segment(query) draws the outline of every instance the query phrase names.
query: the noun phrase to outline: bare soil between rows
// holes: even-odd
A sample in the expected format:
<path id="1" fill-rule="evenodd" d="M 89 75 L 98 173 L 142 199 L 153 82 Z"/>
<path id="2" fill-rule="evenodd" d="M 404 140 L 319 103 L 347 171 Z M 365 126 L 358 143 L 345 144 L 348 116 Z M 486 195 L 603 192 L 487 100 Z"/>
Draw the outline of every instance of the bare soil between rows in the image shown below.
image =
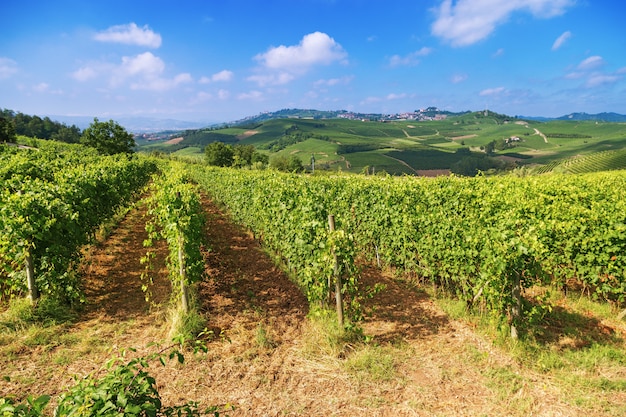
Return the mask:
<path id="1" fill-rule="evenodd" d="M 467 326 L 446 316 L 425 293 L 374 268 L 364 267 L 362 277 L 364 285 L 384 284 L 386 288 L 368 302 L 363 330 L 372 340 L 369 346 L 386 351 L 393 359 L 393 370 L 388 377 L 372 379 L 350 372 L 344 364 L 351 354 L 357 354 L 363 346 L 349 346 L 342 357 L 311 353 L 311 329 L 307 300 L 250 234 L 233 224 L 215 204 L 205 199 L 203 203 L 207 216 L 206 234 L 210 249 L 206 254 L 207 279 L 198 286 L 198 303 L 214 336 L 208 340 L 208 354 L 188 354 L 184 365 L 153 366 L 149 370 L 156 378 L 165 404 L 179 404 L 192 400 L 203 406 L 229 404 L 235 407 L 230 416 L 432 416 L 520 415 L 514 411 L 520 402 L 535 415 L 579 415 L 579 410 L 563 402 L 559 388 L 520 366 Z M 62 345 L 28 349 L 16 353 L 10 370 L 11 382 L 0 382 L 0 395 L 20 392 L 57 394 L 73 382 L 73 376 L 83 376 L 97 369 L 118 349 L 135 347 L 140 355 L 152 351 L 149 343 L 167 343 L 164 309 L 169 297 L 169 283 L 164 261 L 168 251 L 162 243 L 156 246 L 151 302 L 146 302 L 141 277 L 146 267 L 139 262 L 146 250 L 141 243 L 146 239 L 144 209 L 132 210 L 108 238 L 89 252 L 83 270 L 88 302 L 78 321 L 62 330 L 83 339 L 68 347 Z M 488 376 L 491 370 L 503 370 L 520 376 L 521 385 L 513 398 L 498 398 L 499 389 Z M 71 356 L 64 361 L 57 360 L 64 354 Z"/>

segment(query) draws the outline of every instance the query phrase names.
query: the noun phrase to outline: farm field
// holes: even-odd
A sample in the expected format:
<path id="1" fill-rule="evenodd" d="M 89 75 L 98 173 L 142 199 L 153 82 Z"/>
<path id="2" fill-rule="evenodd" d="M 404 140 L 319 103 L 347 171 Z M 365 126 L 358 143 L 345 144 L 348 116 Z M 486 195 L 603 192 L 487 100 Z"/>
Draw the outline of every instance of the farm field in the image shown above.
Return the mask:
<path id="1" fill-rule="evenodd" d="M 200 306 L 217 337 L 208 341 L 208 354 L 187 355 L 186 365 L 151 366 L 150 370 L 158 382 L 164 403 L 198 400 L 202 405 L 232 405 L 236 409 L 225 413 L 232 416 L 275 415 L 469 415 L 622 415 L 626 406 L 626 392 L 620 384 L 626 370 L 618 357 L 604 355 L 623 344 L 625 327 L 604 318 L 587 340 L 599 346 L 578 353 L 562 339 L 532 359 L 518 356 L 509 348 L 492 344 L 489 336 L 477 331 L 476 323 L 448 315 L 425 291 L 369 267 L 364 270 L 365 281 L 385 283 L 388 287 L 370 301 L 363 327 L 371 342 L 330 346 L 314 320 L 307 319 L 307 301 L 248 234 L 232 223 L 207 199 L 202 204 L 209 215 L 205 233 L 213 245 L 205 263 L 210 279 L 199 286 Z M 166 270 L 158 266 L 155 281 L 155 305 L 145 304 L 137 277 L 144 267 L 136 261 L 142 251 L 143 206 L 131 211 L 108 238 L 93 248 L 84 267 L 88 301 L 79 318 L 42 327 L 32 325 L 3 334 L 0 350 L 2 372 L 11 379 L 0 382 L 0 395 L 38 393 L 56 394 L 72 381 L 72 375 L 82 376 L 97 369 L 117 348 L 136 347 L 141 355 L 149 343 L 166 339 L 166 329 L 162 303 L 167 299 Z M 550 364 L 551 352 L 565 357 L 560 365 Z M 592 331 L 582 322 L 580 331 Z M 577 358 L 595 363 L 575 362 Z"/>
<path id="2" fill-rule="evenodd" d="M 40 151 L 4 147 L 0 211 L 2 298 L 0 313 L 0 396 L 24 401 L 28 395 L 51 394 L 53 403 L 78 380 L 106 374 L 102 366 L 126 348 L 126 360 L 158 352 L 192 318 L 201 326 L 185 337 L 199 337 L 208 349 L 204 354 L 185 351 L 185 363 L 150 364 L 162 401 L 169 406 L 197 400 L 202 407 L 216 406 L 227 415 L 557 415 L 617 416 L 626 413 L 626 330 L 624 300 L 624 171 L 571 175 L 562 174 L 465 178 L 378 177 L 331 173 L 299 175 L 274 171 L 219 168 L 140 156 L 97 156 L 76 145 L 63 149 L 42 141 Z M 21 265 L 29 263 L 19 244 L 29 248 L 44 298 L 31 309 Z M 346 327 L 337 326 L 338 317 L 327 308 L 337 274 L 342 275 Z M 115 210 L 104 206 L 97 186 L 106 180 L 122 201 Z M 18 226 L 35 217 L 48 228 L 31 229 Z M 76 243 L 69 253 L 57 242 L 72 235 Z M 621 160 L 622 154 L 607 149 L 605 161 Z M 318 137 L 309 143 L 309 152 L 329 141 Z M 116 213 L 121 218 L 102 229 L 97 226 Z M 192 304 L 193 314 L 179 315 L 179 306 Z M 71 302 L 72 309 L 53 303 L 54 298 Z M 327 215 L 334 214 L 333 227 L 329 230 Z"/>
<path id="3" fill-rule="evenodd" d="M 478 112 L 436 121 L 395 121 L 387 122 L 338 119 L 277 119 L 264 121 L 253 126 L 233 127 L 207 131 L 189 131 L 182 142 L 169 146 L 158 143 L 140 147 L 144 150 L 157 149 L 167 152 L 183 152 L 184 156 L 201 155 L 203 146 L 215 140 L 231 143 L 251 144 L 271 156 L 277 154 L 298 155 L 305 165 L 310 165 L 311 154 L 315 156 L 320 168 L 360 173 L 367 167 L 394 174 L 414 174 L 418 171 L 429 170 L 446 170 L 467 155 L 457 153 L 464 147 L 479 155 L 484 155 L 483 148 L 493 141 L 500 141 L 513 137 L 521 139 L 513 147 L 496 151 L 492 156 L 500 157 L 517 166 L 532 166 L 548 164 L 558 159 L 571 158 L 608 150 L 622 149 L 626 143 L 626 125 L 622 123 L 609 123 L 590 121 L 559 121 L 541 122 L 521 120 L 499 114 Z"/>

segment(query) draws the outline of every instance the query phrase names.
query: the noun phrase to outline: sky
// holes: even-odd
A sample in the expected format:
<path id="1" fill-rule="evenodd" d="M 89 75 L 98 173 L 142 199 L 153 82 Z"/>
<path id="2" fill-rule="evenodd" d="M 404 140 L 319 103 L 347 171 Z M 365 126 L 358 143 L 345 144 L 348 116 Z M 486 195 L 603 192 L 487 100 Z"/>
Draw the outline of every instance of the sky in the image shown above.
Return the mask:
<path id="1" fill-rule="evenodd" d="M 556 117 L 575 112 L 626 112 L 626 6 L 622 0 L 272 0 L 137 1 L 127 0 L 3 0 L 0 12 L 0 107 L 28 114 L 110 118 L 139 116 L 215 123 L 232 121 L 264 112 L 290 108 L 352 111 L 366 113 L 402 113 L 432 106 L 451 111 L 490 110 L 510 115 Z"/>

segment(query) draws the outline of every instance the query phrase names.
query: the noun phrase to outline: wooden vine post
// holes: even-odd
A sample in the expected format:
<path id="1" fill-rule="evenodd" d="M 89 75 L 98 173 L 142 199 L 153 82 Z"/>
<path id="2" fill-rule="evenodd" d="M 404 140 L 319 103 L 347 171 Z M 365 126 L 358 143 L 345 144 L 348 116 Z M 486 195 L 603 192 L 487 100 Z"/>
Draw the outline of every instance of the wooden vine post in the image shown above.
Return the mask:
<path id="1" fill-rule="evenodd" d="M 334 269 L 335 287 L 336 307 L 339 326 L 343 327 L 344 323 L 343 310 L 343 303 L 341 290 L 342 288 L 341 276 L 339 272 L 339 264 L 338 257 L 336 253 L 335 248 L 332 248 L 334 265 Z M 335 220 L 332 214 L 328 216 L 329 227 L 331 233 L 335 231 Z M 329 286 L 329 293 L 330 291 L 330 284 Z"/>
<path id="2" fill-rule="evenodd" d="M 184 255 L 184 238 L 183 233 L 180 229 L 180 225 L 177 225 L 176 229 L 178 236 L 178 250 L 179 270 L 180 280 L 181 300 L 183 311 L 187 314 L 189 311 L 189 300 L 188 289 L 186 283 L 187 279 Z M 176 197 L 179 201 L 181 197 L 180 192 L 176 192 Z"/>
<path id="3" fill-rule="evenodd" d="M 31 303 L 35 303 L 39 298 L 39 292 L 36 284 L 34 270 L 34 265 L 31 253 L 31 248 L 32 244 L 28 242 L 27 247 L 25 254 L 25 265 L 27 282 L 28 290 L 28 298 L 30 299 Z"/>
<path id="4" fill-rule="evenodd" d="M 181 300 L 183 311 L 188 314 L 189 310 L 189 300 L 188 291 L 186 283 L 186 272 L 184 256 L 184 239 L 182 235 L 179 230 L 178 235 L 178 239 L 179 243 L 178 248 L 178 254 L 179 266 L 180 278 Z"/>
<path id="5" fill-rule="evenodd" d="M 518 271 L 514 271 L 513 278 L 514 276 L 512 291 L 512 295 L 513 301 L 511 311 L 511 339 L 517 340 L 519 336 L 517 326 L 521 318 L 522 307 L 521 286 L 521 275 Z"/>

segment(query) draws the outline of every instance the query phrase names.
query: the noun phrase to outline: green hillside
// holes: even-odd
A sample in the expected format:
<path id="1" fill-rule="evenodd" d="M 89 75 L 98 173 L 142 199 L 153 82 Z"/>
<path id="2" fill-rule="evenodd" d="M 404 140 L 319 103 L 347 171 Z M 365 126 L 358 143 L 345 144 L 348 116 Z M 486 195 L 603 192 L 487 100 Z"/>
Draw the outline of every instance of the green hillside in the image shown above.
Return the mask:
<path id="1" fill-rule="evenodd" d="M 182 140 L 172 143 L 163 141 L 141 146 L 141 150 L 171 152 L 183 156 L 200 157 L 205 146 L 215 140 L 231 144 L 250 144 L 270 156 L 283 154 L 299 156 L 305 166 L 310 165 L 311 157 L 315 158 L 317 168 L 322 169 L 362 172 L 366 169 L 393 174 L 433 175 L 468 165 L 480 166 L 481 170 L 506 167 L 552 165 L 557 161 L 605 151 L 626 148 L 626 124 L 594 121 L 556 121 L 542 122 L 519 119 L 491 112 L 476 112 L 449 117 L 442 120 L 418 120 L 366 121 L 342 118 L 323 119 L 297 118 L 272 119 L 233 127 L 204 129 L 182 132 Z"/>

